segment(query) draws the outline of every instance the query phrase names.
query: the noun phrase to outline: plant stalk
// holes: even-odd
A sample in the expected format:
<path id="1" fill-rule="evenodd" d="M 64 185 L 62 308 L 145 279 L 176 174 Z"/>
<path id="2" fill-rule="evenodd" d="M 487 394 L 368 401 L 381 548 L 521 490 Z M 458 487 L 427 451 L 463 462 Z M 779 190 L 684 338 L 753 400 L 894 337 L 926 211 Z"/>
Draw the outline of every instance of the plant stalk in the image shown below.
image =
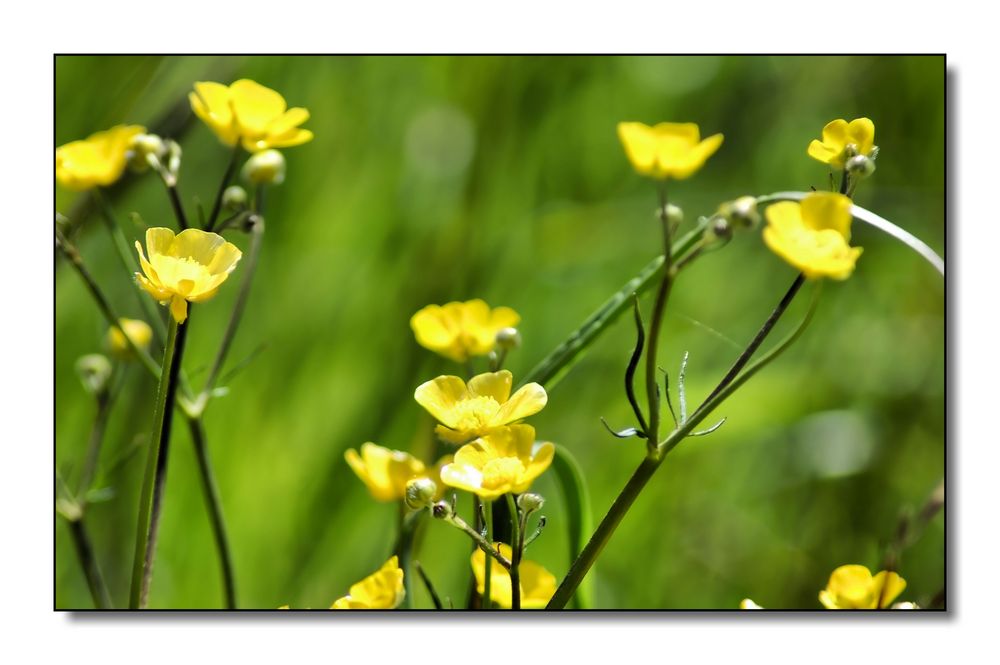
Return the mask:
<path id="1" fill-rule="evenodd" d="M 506 497 L 508 509 L 511 517 L 512 533 L 511 544 L 512 550 L 510 574 L 511 584 L 511 610 L 521 610 L 520 584 L 519 567 L 521 556 L 522 539 L 517 506 L 512 493 L 507 493 Z M 490 568 L 493 561 L 488 561 Z"/>
<path id="2" fill-rule="evenodd" d="M 204 230 L 212 232 L 219 215 L 221 211 L 223 196 L 226 189 L 235 169 L 241 150 L 241 146 L 238 141 L 232 152 L 214 201 L 212 209 L 205 225 Z"/>
<path id="3" fill-rule="evenodd" d="M 69 528 L 94 604 L 97 609 L 112 609 L 112 602 L 102 574 L 93 550 L 93 546 L 85 528 L 83 514 L 78 519 L 69 521 Z"/>

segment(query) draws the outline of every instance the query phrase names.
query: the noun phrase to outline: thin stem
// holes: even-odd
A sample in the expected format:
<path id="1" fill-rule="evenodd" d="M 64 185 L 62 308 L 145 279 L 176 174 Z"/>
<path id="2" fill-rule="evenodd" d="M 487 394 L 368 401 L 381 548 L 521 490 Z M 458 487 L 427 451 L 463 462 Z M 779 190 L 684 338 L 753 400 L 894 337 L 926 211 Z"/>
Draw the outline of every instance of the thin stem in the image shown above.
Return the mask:
<path id="1" fill-rule="evenodd" d="M 56 231 L 56 242 L 57 248 L 70 263 L 81 277 L 110 326 L 118 330 L 135 355 L 158 381 L 161 376 L 160 368 L 147 350 L 136 345 L 130 336 L 125 333 L 120 324 L 120 319 L 111 306 L 109 302 L 83 262 L 82 257 L 76 247 L 69 242 L 61 232 Z"/>
<path id="2" fill-rule="evenodd" d="M 82 504 L 86 504 L 86 495 L 90 488 L 95 476 L 103 440 L 113 400 L 110 392 L 105 392 L 97 397 L 97 408 L 94 421 L 90 434 L 80 477 L 78 483 L 77 495 Z"/>
<path id="3" fill-rule="evenodd" d="M 230 159 L 219 187 L 209 216 L 205 226 L 204 230 L 211 232 L 221 211 L 223 196 L 226 189 L 235 169 L 241 150 L 241 146 L 238 141 L 231 153 Z"/>
<path id="4" fill-rule="evenodd" d="M 482 596 L 482 609 L 490 609 L 492 605 L 491 594 L 492 561 L 484 558 L 484 590 Z M 485 539 L 492 549 L 493 545 L 493 527 L 492 506 L 491 502 L 486 502 L 485 507 L 485 528 L 486 532 Z"/>
<path id="5" fill-rule="evenodd" d="M 252 220 L 251 238 L 241 283 L 231 315 L 203 391 L 204 400 L 211 394 L 219 377 L 224 363 L 238 328 L 248 300 L 253 278 L 258 261 L 264 230 L 264 219 L 255 216 Z"/>
<path id="6" fill-rule="evenodd" d="M 493 558 L 505 569 L 509 570 L 511 566 L 511 562 L 478 531 L 473 529 L 466 521 L 456 514 L 449 514 L 447 513 L 439 514 L 435 512 L 435 517 L 442 520 L 452 526 L 461 530 L 473 539 L 480 549 Z"/>
<path id="7" fill-rule="evenodd" d="M 417 519 L 421 516 L 423 512 L 416 512 L 408 515 L 405 502 L 399 501 L 397 540 L 393 550 L 398 559 L 398 564 L 403 573 L 403 579 L 405 592 L 402 609 L 410 609 L 412 601 L 412 584 L 410 570 L 410 562 L 417 523 Z"/>
<path id="8" fill-rule="evenodd" d="M 661 327 L 664 313 L 673 282 L 672 263 L 671 231 L 667 215 L 667 199 L 665 181 L 659 188 L 660 204 L 660 218 L 663 236 L 664 269 L 654 303 L 649 330 L 645 371 L 649 426 L 646 433 L 648 451 L 653 455 L 656 450 L 656 445 L 659 439 L 660 407 L 660 397 L 657 384 L 657 365 L 656 360 Z"/>
<path id="9" fill-rule="evenodd" d="M 163 364 L 154 411 L 150 447 L 140 500 L 140 507 L 130 590 L 129 609 L 143 609 L 147 604 L 157 538 L 163 491 L 165 484 L 174 399 L 176 395 L 179 371 L 192 307 L 189 306 L 189 319 L 179 326 L 171 316 L 164 354 Z"/>
<path id="10" fill-rule="evenodd" d="M 82 513 L 78 519 L 69 521 L 69 528 L 94 604 L 97 609 L 110 609 L 112 605 L 111 599 L 98 563 L 94 553 L 92 544 L 85 527 Z"/>
<path id="11" fill-rule="evenodd" d="M 413 567 L 417 572 L 430 596 L 435 609 L 442 610 L 443 606 L 441 601 L 434 587 L 419 561 L 413 560 Z"/>
<path id="12" fill-rule="evenodd" d="M 205 498 L 209 511 L 210 520 L 222 571 L 226 609 L 237 609 L 236 593 L 236 587 L 231 554 L 219 491 L 207 449 L 207 437 L 203 421 L 199 418 L 186 418 L 197 458 L 200 477 Z"/>
<path id="13" fill-rule="evenodd" d="M 798 292 L 805 281 L 805 275 L 799 274 L 776 307 L 752 340 L 735 362 L 727 373 L 716 387 L 705 400 L 706 403 L 713 398 L 727 386 L 739 373 L 766 338 Z"/>
<path id="14" fill-rule="evenodd" d="M 521 527 L 517 507 L 512 493 L 507 493 L 506 497 L 508 509 L 511 517 L 512 533 L 512 537 L 511 541 L 512 551 L 510 574 L 511 582 L 511 610 L 521 610 L 520 585 L 519 567 L 521 556 Z M 492 562 L 488 563 L 492 566 Z"/>

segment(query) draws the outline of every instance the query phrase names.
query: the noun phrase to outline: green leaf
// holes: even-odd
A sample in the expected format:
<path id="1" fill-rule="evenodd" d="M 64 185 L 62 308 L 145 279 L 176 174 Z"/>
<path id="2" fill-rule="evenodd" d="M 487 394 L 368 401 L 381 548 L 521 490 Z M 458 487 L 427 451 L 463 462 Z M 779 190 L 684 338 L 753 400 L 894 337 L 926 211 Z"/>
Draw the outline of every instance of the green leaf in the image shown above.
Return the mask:
<path id="1" fill-rule="evenodd" d="M 586 545 L 586 540 L 593 531 L 589 494 L 579 464 L 572 455 L 564 446 L 556 444 L 552 465 L 559 483 L 567 510 L 570 562 L 574 561 Z M 582 581 L 573 598 L 573 607 L 577 609 L 589 609 L 593 607 L 593 599 L 592 578 L 587 577 Z"/>

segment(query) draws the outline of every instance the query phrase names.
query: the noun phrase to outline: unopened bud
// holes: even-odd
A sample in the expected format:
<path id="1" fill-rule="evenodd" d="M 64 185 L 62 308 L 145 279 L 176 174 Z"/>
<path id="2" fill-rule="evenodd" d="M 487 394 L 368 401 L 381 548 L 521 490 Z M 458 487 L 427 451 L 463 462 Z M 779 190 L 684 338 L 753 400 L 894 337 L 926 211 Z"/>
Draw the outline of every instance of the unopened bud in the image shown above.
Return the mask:
<path id="1" fill-rule="evenodd" d="M 875 172 L 876 168 L 874 161 L 869 157 L 862 155 L 856 155 L 848 160 L 845 167 L 848 173 L 857 178 L 867 178 Z"/>
<path id="2" fill-rule="evenodd" d="M 275 185 L 281 184 L 285 180 L 286 164 L 283 156 L 278 150 L 270 149 L 252 155 L 247 161 L 243 168 L 242 174 L 244 179 L 252 184 Z"/>
<path id="3" fill-rule="evenodd" d="M 675 228 L 683 222 L 684 216 L 683 210 L 680 207 L 673 204 L 667 204 L 666 209 L 666 221 L 670 226 Z M 657 208 L 657 216 L 662 219 L 663 215 L 663 208 Z"/>
<path id="4" fill-rule="evenodd" d="M 523 493 L 518 498 L 517 504 L 520 509 L 526 513 L 531 513 L 540 510 L 544 504 L 544 499 L 541 495 L 533 493 Z"/>
<path id="5" fill-rule="evenodd" d="M 414 510 L 420 510 L 432 504 L 437 490 L 437 486 L 435 482 L 429 478 L 418 478 L 408 481 L 405 488 L 405 501 L 407 506 Z"/>
<path id="6" fill-rule="evenodd" d="M 167 168 L 169 172 L 175 176 L 177 175 L 180 169 L 181 163 L 182 150 L 179 144 L 173 140 L 169 140 L 166 142 L 168 154 L 168 161 Z"/>
<path id="7" fill-rule="evenodd" d="M 751 196 L 743 196 L 731 201 L 725 202 L 719 206 L 718 214 L 724 217 L 730 224 L 733 228 L 755 228 L 760 222 L 760 217 L 757 207 L 757 201 L 755 197 Z"/>
<path id="8" fill-rule="evenodd" d="M 504 350 L 511 350 L 520 347 L 522 340 L 521 336 L 517 328 L 511 327 L 505 327 L 498 331 L 495 338 L 495 342 L 498 347 Z"/>
<path id="9" fill-rule="evenodd" d="M 112 371 L 111 363 L 106 357 L 100 354 L 89 354 L 78 359 L 76 363 L 76 370 L 85 390 L 90 394 L 97 397 L 102 396 L 107 390 Z"/>
<path id="10" fill-rule="evenodd" d="M 453 516 L 453 509 L 451 505 L 444 501 L 440 501 L 432 505 L 431 509 L 433 516 L 438 519 L 446 519 Z"/>
<path id="11" fill-rule="evenodd" d="M 146 171 L 149 165 L 149 155 L 157 159 L 162 158 L 166 153 L 167 149 L 162 138 L 153 134 L 138 134 L 131 139 L 127 153 L 128 165 L 130 169 L 136 172 L 142 172 Z"/>
<path id="12" fill-rule="evenodd" d="M 916 603 L 910 602 L 899 602 L 892 605 L 890 609 L 897 610 L 917 610 L 921 609 Z"/>
<path id="13" fill-rule="evenodd" d="M 143 350 L 148 349 L 152 336 L 152 329 L 145 321 L 122 318 L 119 321 L 120 328 L 115 326 L 109 328 L 106 338 L 106 346 L 112 355 L 123 360 L 134 359 L 134 353 L 125 336 L 132 340 L 134 345 Z"/>
<path id="14" fill-rule="evenodd" d="M 240 186 L 233 185 L 226 188 L 223 193 L 222 202 L 223 207 L 228 210 L 237 211 L 244 209 L 246 206 L 248 198 L 246 191 Z"/>

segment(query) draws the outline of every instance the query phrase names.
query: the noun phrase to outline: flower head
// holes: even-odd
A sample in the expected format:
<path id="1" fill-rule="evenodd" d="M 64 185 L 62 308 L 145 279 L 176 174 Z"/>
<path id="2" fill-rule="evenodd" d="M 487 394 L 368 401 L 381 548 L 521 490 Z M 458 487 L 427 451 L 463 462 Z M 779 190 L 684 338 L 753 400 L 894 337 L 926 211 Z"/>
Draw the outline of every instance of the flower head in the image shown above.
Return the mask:
<path id="1" fill-rule="evenodd" d="M 556 578 L 542 566 L 530 560 L 523 560 L 519 563 L 521 608 L 526 609 L 543 609 L 554 594 L 557 587 Z M 491 556 L 491 578 L 490 599 L 503 609 L 510 609 L 512 605 L 512 584 L 509 572 Z M 471 564 L 477 585 L 477 591 L 481 596 L 485 591 L 485 552 L 477 548 L 471 557 Z M 501 554 L 509 560 L 512 556 L 512 547 L 502 543 L 495 543 Z"/>
<path id="2" fill-rule="evenodd" d="M 248 79 L 241 79 L 228 86 L 214 82 L 195 82 L 195 91 L 188 94 L 192 109 L 199 118 L 204 121 L 223 143 L 234 147 L 239 141 L 247 151 L 256 152 L 268 149 L 296 146 L 310 141 L 313 137 L 312 132 L 298 127 L 309 118 L 309 112 L 303 108 L 288 108 L 285 99 L 277 92 Z"/>
<path id="3" fill-rule="evenodd" d="M 770 249 L 811 279 L 826 277 L 841 280 L 848 279 L 863 248 L 850 246 L 851 202 L 846 196 L 835 193 L 812 193 L 799 202 L 785 201 L 773 204 L 766 209 L 767 226 L 763 232 L 764 241 Z"/>
<path id="4" fill-rule="evenodd" d="M 813 140 L 808 147 L 807 154 L 819 161 L 829 164 L 836 168 L 844 168 L 847 161 L 855 155 L 870 156 L 874 147 L 874 137 L 875 129 L 874 124 L 870 119 L 862 117 L 848 122 L 843 119 L 833 120 L 822 129 L 822 140 Z"/>
<path id="5" fill-rule="evenodd" d="M 213 297 L 219 287 L 235 268 L 242 255 L 241 251 L 218 234 L 195 229 L 187 229 L 176 235 L 169 228 L 156 227 L 146 230 L 146 248 L 149 253 L 148 262 L 139 241 L 136 245 L 143 274 L 136 273 L 136 278 L 140 286 L 162 304 L 169 304 L 176 323 L 183 323 L 187 317 L 187 302 L 203 302 Z"/>
<path id="6" fill-rule="evenodd" d="M 618 126 L 618 134 L 627 155 L 635 170 L 642 175 L 658 179 L 686 179 L 699 170 L 711 155 L 715 153 L 723 142 L 723 134 L 716 134 L 701 141 L 699 126 L 694 123 L 660 123 L 652 127 L 639 122 L 620 122 Z"/>
<path id="7" fill-rule="evenodd" d="M 126 338 L 130 339 L 135 346 L 141 349 L 148 349 L 152 336 L 152 330 L 146 321 L 122 318 L 118 320 L 121 328 L 113 326 L 109 328 L 106 338 L 106 344 L 112 355 L 122 359 L 133 359 L 133 351 Z"/>
<path id="8" fill-rule="evenodd" d="M 137 125 L 118 125 L 107 130 L 95 133 L 86 139 L 71 142 L 56 148 L 56 178 L 60 185 L 75 191 L 83 191 L 94 187 L 111 185 L 121 177 L 127 165 L 128 153 L 132 138 L 145 132 L 145 128 Z"/>
<path id="9" fill-rule="evenodd" d="M 443 467 L 441 471 L 441 480 L 446 485 L 474 493 L 484 500 L 493 500 L 507 493 L 520 493 L 526 491 L 534 480 L 550 466 L 554 453 L 554 445 L 545 441 L 535 447 L 535 428 L 521 424 L 498 429 L 460 448 L 455 454 L 453 462 Z"/>
<path id="10" fill-rule="evenodd" d="M 819 600 L 828 609 L 883 609 L 890 606 L 892 602 L 906 587 L 906 581 L 893 571 L 881 571 L 873 577 L 869 569 L 861 565 L 845 565 L 839 567 L 832 573 L 826 589 L 819 592 Z"/>
<path id="11" fill-rule="evenodd" d="M 398 567 L 398 556 L 393 556 L 376 572 L 357 583 L 351 586 L 349 594 L 335 601 L 330 609 L 394 609 L 400 605 L 405 598 L 404 577 L 404 571 Z"/>
<path id="12" fill-rule="evenodd" d="M 495 346 L 497 334 L 503 329 L 516 326 L 521 318 L 513 309 L 506 307 L 490 308 L 483 300 L 475 299 L 465 302 L 451 302 L 444 305 L 428 305 L 412 316 L 410 323 L 418 343 L 428 349 L 458 362 L 463 362 L 471 357 L 488 354 Z"/>
<path id="13" fill-rule="evenodd" d="M 362 481 L 376 500 L 385 502 L 405 499 L 407 483 L 412 479 L 428 478 L 440 485 L 440 469 L 451 460 L 451 456 L 444 457 L 432 469 L 428 469 L 422 461 L 405 452 L 389 449 L 370 442 L 361 445 L 360 454 L 352 449 L 345 452 L 345 459 L 353 471 Z"/>
<path id="14" fill-rule="evenodd" d="M 512 376 L 508 370 L 481 374 L 472 378 L 467 385 L 459 376 L 440 376 L 419 386 L 414 393 L 414 399 L 441 423 L 435 430 L 441 438 L 453 443 L 464 443 L 539 412 L 547 403 L 547 395 L 543 387 L 536 383 L 528 383 L 511 396 Z"/>

